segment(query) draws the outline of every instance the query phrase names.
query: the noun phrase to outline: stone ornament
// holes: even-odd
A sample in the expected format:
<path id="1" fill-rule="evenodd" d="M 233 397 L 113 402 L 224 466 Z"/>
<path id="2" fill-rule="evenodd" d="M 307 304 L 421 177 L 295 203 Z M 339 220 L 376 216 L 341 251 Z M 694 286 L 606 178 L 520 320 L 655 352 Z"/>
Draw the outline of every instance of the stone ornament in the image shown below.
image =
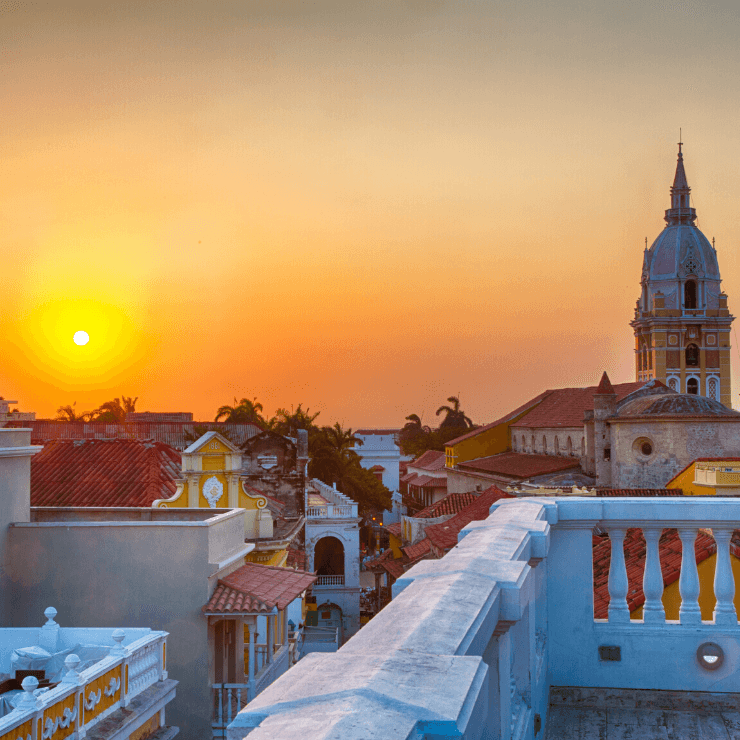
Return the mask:
<path id="1" fill-rule="evenodd" d="M 211 508 L 216 508 L 217 503 L 224 494 L 223 485 L 214 475 L 207 480 L 205 482 L 203 486 L 203 494 L 208 503 Z"/>

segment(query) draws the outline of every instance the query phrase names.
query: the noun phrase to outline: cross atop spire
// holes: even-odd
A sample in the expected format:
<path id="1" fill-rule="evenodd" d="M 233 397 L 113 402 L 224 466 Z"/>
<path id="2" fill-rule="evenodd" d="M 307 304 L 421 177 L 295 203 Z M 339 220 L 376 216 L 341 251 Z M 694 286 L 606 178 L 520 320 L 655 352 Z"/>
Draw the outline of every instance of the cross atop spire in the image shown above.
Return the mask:
<path id="1" fill-rule="evenodd" d="M 696 210 L 690 207 L 690 188 L 687 181 L 683 160 L 682 148 L 683 142 L 679 141 L 678 145 L 679 149 L 676 170 L 673 184 L 670 190 L 671 194 L 671 208 L 665 211 L 665 219 L 669 225 L 685 224 L 693 224 L 696 218 Z"/>

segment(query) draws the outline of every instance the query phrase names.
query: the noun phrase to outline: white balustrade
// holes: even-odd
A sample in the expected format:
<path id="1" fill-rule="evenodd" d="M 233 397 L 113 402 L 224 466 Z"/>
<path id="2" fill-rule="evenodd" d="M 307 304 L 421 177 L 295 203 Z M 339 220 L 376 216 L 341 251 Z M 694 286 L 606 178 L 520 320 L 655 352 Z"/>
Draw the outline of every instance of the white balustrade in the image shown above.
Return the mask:
<path id="1" fill-rule="evenodd" d="M 679 617 L 682 625 L 693 625 L 701 623 L 701 613 L 698 601 L 700 590 L 700 586 L 695 553 L 695 543 L 698 531 L 696 527 L 679 527 L 678 534 L 682 544 L 682 554 L 681 569 L 679 581 L 679 589 L 681 597 L 681 605 L 679 611 Z"/>
<path id="2" fill-rule="evenodd" d="M 716 565 L 714 583 L 714 592 L 717 599 L 713 615 L 715 624 L 722 625 L 737 626 L 737 616 L 734 604 L 735 585 L 730 558 L 730 541 L 733 533 L 732 529 L 714 527 L 713 534 L 717 547 Z"/>
<path id="3" fill-rule="evenodd" d="M 211 685 L 214 699 L 214 712 L 212 720 L 213 737 L 224 737 L 226 728 L 237 714 L 251 699 L 249 685 L 232 683 L 219 683 Z"/>
<path id="4" fill-rule="evenodd" d="M 645 623 L 665 623 L 665 611 L 662 601 L 664 583 L 659 553 L 659 541 L 662 534 L 663 528 L 647 527 L 642 529 L 646 544 L 646 559 L 643 580 L 643 591 L 645 598 L 643 609 L 643 618 Z"/>
<path id="5" fill-rule="evenodd" d="M 608 532 L 611 543 L 611 550 L 610 569 L 608 579 L 608 588 L 610 599 L 608 614 L 610 623 L 621 623 L 630 621 L 630 614 L 626 598 L 628 591 L 628 581 L 623 547 L 626 533 L 626 528 L 609 528 Z"/>
<path id="6" fill-rule="evenodd" d="M 317 577 L 314 586 L 343 586 L 345 581 L 344 575 L 321 575 Z"/>
<path id="7" fill-rule="evenodd" d="M 108 641 L 112 636 L 116 645 L 111 649 L 110 654 L 83 671 L 77 671 L 81 659 L 75 654 L 68 654 L 64 662 L 66 671 L 55 687 L 35 697 L 33 692 L 38 686 L 38 680 L 30 675 L 21 682 L 25 693 L 13 711 L 0 718 L 0 740 L 18 740 L 15 730 L 30 721 L 32 727 L 40 726 L 37 740 L 53 740 L 58 733 L 74 726 L 75 736 L 82 737 L 109 715 L 127 704 L 134 694 L 126 692 L 126 688 L 121 679 L 128 667 L 131 680 L 133 666 L 133 684 L 137 694 L 166 676 L 161 661 L 167 633 L 146 631 L 147 635 L 124 647 L 120 644 L 125 638 L 124 631 L 86 630 L 86 634 L 99 634 L 100 638 Z M 54 623 L 63 642 L 67 631 L 75 640 L 77 630 L 60 628 Z M 104 696 L 113 700 L 102 712 L 99 707 Z M 47 609 L 48 624 L 53 620 L 52 609 Z M 100 685 L 100 678 L 105 679 L 105 685 Z M 141 634 L 144 630 L 136 629 L 135 633 Z"/>

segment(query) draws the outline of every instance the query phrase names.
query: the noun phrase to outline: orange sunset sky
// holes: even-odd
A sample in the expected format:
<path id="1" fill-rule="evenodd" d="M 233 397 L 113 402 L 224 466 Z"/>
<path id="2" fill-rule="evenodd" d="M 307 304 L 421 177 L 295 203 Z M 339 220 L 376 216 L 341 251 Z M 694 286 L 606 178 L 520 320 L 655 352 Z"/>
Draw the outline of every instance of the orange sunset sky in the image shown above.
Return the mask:
<path id="1" fill-rule="evenodd" d="M 546 388 L 596 384 L 605 368 L 614 383 L 634 380 L 631 320 L 637 297 L 645 236 L 651 243 L 663 227 L 682 126 L 686 169 L 699 226 L 716 245 L 730 310 L 740 312 L 739 158 L 740 14 L 736 1 L 692 3 L 680 0 L 523 2 L 212 0 L 0 2 L 0 297 L 0 394 L 42 417 L 75 400 L 82 411 L 120 394 L 139 396 L 137 411 L 193 411 L 197 419 L 213 419 L 218 406 L 244 396 L 261 400 L 267 413 L 299 403 L 321 412 L 318 422 L 397 427 L 413 411 L 433 423 L 435 409 L 454 393 L 472 420 L 485 424 Z M 733 340 L 733 399 L 740 392 L 738 344 Z M 91 334 L 86 348 L 71 341 L 78 328 Z"/>

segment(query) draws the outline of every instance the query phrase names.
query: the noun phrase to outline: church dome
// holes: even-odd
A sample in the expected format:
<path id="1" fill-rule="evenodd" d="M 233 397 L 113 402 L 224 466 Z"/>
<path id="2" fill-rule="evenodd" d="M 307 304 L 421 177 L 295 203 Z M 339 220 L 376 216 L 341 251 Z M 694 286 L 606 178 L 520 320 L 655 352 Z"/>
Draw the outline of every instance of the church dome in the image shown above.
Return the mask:
<path id="1" fill-rule="evenodd" d="M 670 417 L 729 417 L 733 418 L 740 417 L 740 412 L 732 410 L 717 401 L 707 397 L 693 394 L 683 394 L 663 391 L 659 393 L 639 396 L 631 400 L 627 397 L 617 410 L 615 416 L 620 419 L 641 417 L 661 418 Z"/>
<path id="2" fill-rule="evenodd" d="M 712 280 L 721 280 L 715 250 L 701 231 L 691 223 L 680 223 L 666 226 L 653 243 L 646 255 L 647 278 L 652 281 L 660 281 L 689 275 Z"/>

